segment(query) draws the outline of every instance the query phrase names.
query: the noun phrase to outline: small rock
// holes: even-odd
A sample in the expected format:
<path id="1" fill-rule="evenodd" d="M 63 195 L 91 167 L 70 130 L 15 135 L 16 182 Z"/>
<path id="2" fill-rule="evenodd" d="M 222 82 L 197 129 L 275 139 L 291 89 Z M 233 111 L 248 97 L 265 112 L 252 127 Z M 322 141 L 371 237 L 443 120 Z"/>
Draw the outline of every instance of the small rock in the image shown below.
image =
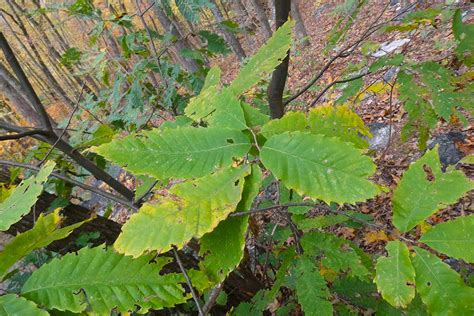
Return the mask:
<path id="1" fill-rule="evenodd" d="M 428 142 L 428 148 L 433 149 L 437 145 L 439 145 L 438 150 L 440 161 L 442 165 L 442 170 L 445 171 L 448 165 L 454 165 L 458 162 L 463 158 L 463 153 L 456 147 L 456 142 L 464 142 L 466 137 L 463 133 L 459 132 L 448 132 L 437 136 L 433 139 Z"/>
<path id="2" fill-rule="evenodd" d="M 382 123 L 374 123 L 368 125 L 371 132 L 373 136 L 371 139 L 367 139 L 369 145 L 369 149 L 375 150 L 379 150 L 384 149 L 388 146 L 390 139 L 390 134 L 394 134 L 394 129 L 390 125 Z"/>
<path id="3" fill-rule="evenodd" d="M 389 43 L 384 43 L 377 52 L 373 53 L 372 56 L 378 58 L 386 55 L 392 52 L 401 47 L 407 43 L 410 42 L 410 39 L 406 38 L 402 39 L 395 40 Z"/>

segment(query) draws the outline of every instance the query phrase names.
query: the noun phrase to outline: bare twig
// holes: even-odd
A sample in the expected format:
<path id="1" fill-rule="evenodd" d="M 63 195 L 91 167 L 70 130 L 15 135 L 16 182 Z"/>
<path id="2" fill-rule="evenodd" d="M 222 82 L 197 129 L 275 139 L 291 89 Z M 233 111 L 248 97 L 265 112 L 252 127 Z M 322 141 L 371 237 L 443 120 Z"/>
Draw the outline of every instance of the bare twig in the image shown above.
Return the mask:
<path id="1" fill-rule="evenodd" d="M 177 250 L 176 246 L 173 245 L 172 247 L 175 257 L 180 269 L 184 276 L 187 284 L 190 289 L 192 296 L 194 300 L 200 316 L 204 316 L 204 314 L 199 302 L 198 297 L 193 287 L 191 280 L 188 275 L 182 263 L 178 253 Z"/>
<path id="2" fill-rule="evenodd" d="M 345 58 L 351 55 L 360 44 L 384 25 L 392 21 L 400 15 L 398 14 L 389 20 L 378 24 L 377 23 L 383 15 L 388 7 L 390 1 L 388 1 L 387 4 L 382 11 L 366 30 L 359 38 L 358 40 L 342 49 L 341 51 L 329 60 L 321 70 L 317 73 L 315 77 L 296 93 L 284 102 L 285 106 L 303 94 L 311 88 L 324 74 L 331 66 L 335 61 L 341 58 Z"/>
<path id="3" fill-rule="evenodd" d="M 152 183 L 152 184 L 142 196 L 138 197 L 134 203 L 136 205 L 140 206 L 151 192 L 158 182 L 158 180 L 157 180 Z"/>
<path id="4" fill-rule="evenodd" d="M 95 193 L 103 197 L 113 201 L 121 204 L 134 210 L 139 210 L 136 206 L 130 202 L 123 199 L 115 195 L 94 187 L 88 185 L 67 177 L 55 172 L 51 172 L 51 176 L 62 180 L 82 188 L 85 190 Z M 23 168 L 38 172 L 41 168 L 36 166 L 17 162 L 4 160 L 0 160 L 0 165 L 3 165 Z"/>
<path id="5" fill-rule="evenodd" d="M 395 230 L 389 229 L 381 225 L 369 222 L 351 215 L 346 212 L 338 210 L 335 210 L 327 206 L 316 203 L 299 202 L 301 203 L 290 203 L 277 205 L 273 205 L 268 207 L 257 209 L 253 209 L 248 211 L 242 212 L 236 212 L 229 215 L 230 217 L 250 215 L 266 212 L 271 210 L 284 211 L 286 212 L 286 208 L 294 206 L 298 206 L 315 207 L 322 208 L 327 211 L 335 214 L 344 216 L 354 221 L 359 223 L 388 233 L 394 235 L 398 238 L 407 242 L 417 245 L 418 242 L 403 236 L 399 235 Z"/>
<path id="6" fill-rule="evenodd" d="M 341 80 L 337 80 L 332 82 L 325 87 L 317 96 L 312 102 L 310 106 L 313 107 L 328 90 L 333 86 L 337 84 L 344 83 L 356 80 L 364 77 L 370 74 L 370 72 L 366 72 L 346 79 Z"/>
<path id="7" fill-rule="evenodd" d="M 45 136 L 49 135 L 49 131 L 40 129 L 35 129 L 26 131 L 22 132 L 19 132 L 15 134 L 1 135 L 0 136 L 0 141 L 11 140 L 15 140 L 20 139 L 24 137 L 35 135 L 45 135 Z M 1 125 L 0 123 L 0 127 L 1 129 Z"/>
<path id="8" fill-rule="evenodd" d="M 64 128 L 61 132 L 54 144 L 53 144 L 44 157 L 37 165 L 39 167 L 46 161 L 59 142 L 65 134 L 70 125 L 72 118 L 79 107 L 80 101 L 81 101 L 85 86 L 85 82 L 84 82 L 81 89 L 80 93 L 75 106 L 68 118 L 67 122 Z"/>
<path id="9" fill-rule="evenodd" d="M 223 285 L 222 283 L 218 283 L 211 291 L 208 300 L 205 304 L 202 309 L 204 315 L 207 315 L 214 305 L 219 295 L 223 289 Z"/>

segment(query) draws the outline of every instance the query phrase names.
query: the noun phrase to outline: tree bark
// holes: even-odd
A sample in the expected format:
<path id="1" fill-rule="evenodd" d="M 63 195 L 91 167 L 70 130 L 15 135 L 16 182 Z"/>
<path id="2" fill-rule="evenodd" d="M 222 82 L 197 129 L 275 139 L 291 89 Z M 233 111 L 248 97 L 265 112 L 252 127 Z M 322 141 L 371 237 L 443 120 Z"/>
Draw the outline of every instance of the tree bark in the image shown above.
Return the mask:
<path id="1" fill-rule="evenodd" d="M 54 90 L 59 99 L 68 107 L 72 107 L 73 102 L 47 67 L 43 57 L 38 50 L 22 22 L 21 22 L 20 18 L 15 9 L 9 0 L 7 0 L 7 4 L 11 7 L 13 13 L 16 17 L 18 24 L 17 24 L 20 29 L 34 56 L 34 59 L 36 59 L 43 74 L 50 85 Z"/>
<path id="2" fill-rule="evenodd" d="M 299 0 L 292 0 L 291 3 L 291 15 L 293 19 L 294 19 L 296 24 L 295 27 L 296 34 L 298 38 L 298 39 L 302 40 L 302 42 L 305 46 L 309 44 L 308 36 L 299 8 L 300 4 Z"/>
<path id="3" fill-rule="evenodd" d="M 264 33 L 265 40 L 267 40 L 271 37 L 272 33 L 272 30 L 270 25 L 266 14 L 264 9 L 261 5 L 257 0 L 250 0 L 250 2 L 254 10 L 255 10 L 256 16 L 263 30 L 263 35 Z M 276 0 L 276 2 L 280 2 L 280 0 Z M 252 10 L 246 10 L 250 12 Z"/>
<path id="4" fill-rule="evenodd" d="M 174 48 L 175 57 L 180 64 L 189 72 L 197 72 L 200 68 L 198 64 L 195 60 L 188 58 L 183 57 L 180 52 L 184 50 L 188 50 L 192 49 L 192 48 L 183 37 L 181 33 L 178 28 L 166 14 L 162 8 L 161 8 L 157 2 L 154 6 L 154 11 L 161 25 L 165 32 L 170 32 L 173 37 L 175 37 L 175 40 L 173 44 Z"/>
<path id="5" fill-rule="evenodd" d="M 15 7 L 26 17 L 32 28 L 37 34 L 39 39 L 42 41 L 44 46 L 48 53 L 51 62 L 57 71 L 64 75 L 63 79 L 68 79 L 71 86 L 77 89 L 76 90 L 84 84 L 79 78 L 77 78 L 73 72 L 73 70 L 67 67 L 62 67 L 59 63 L 61 59 L 61 53 L 55 48 L 54 43 L 61 42 L 63 38 L 55 38 L 52 42 L 49 38 L 48 35 L 37 21 L 32 16 L 27 13 L 25 9 L 18 5 L 14 0 L 10 0 Z M 84 87 L 85 91 L 95 96 L 97 95 L 89 85 L 85 84 Z M 86 82 L 90 82 L 91 78 L 87 74 L 84 78 Z M 51 26 L 52 24 L 50 20 Z"/>
<path id="6" fill-rule="evenodd" d="M 220 25 L 219 27 L 225 38 L 227 42 L 231 47 L 234 52 L 241 61 L 246 58 L 246 54 L 237 38 L 236 38 L 234 34 L 231 33 L 224 28 L 219 24 Z M 225 20 L 215 0 L 211 0 L 211 1 L 214 5 L 211 9 L 214 15 L 217 22 L 221 23 Z"/>
<path id="7" fill-rule="evenodd" d="M 277 66 L 273 73 L 267 92 L 269 103 L 270 112 L 273 119 L 282 117 L 284 113 L 283 94 L 288 74 L 289 58 L 289 51 L 279 66 Z M 283 25 L 288 19 L 291 8 L 291 0 L 275 0 L 275 21 L 277 29 Z"/>
<path id="8" fill-rule="evenodd" d="M 40 123 L 37 118 L 37 116 L 35 112 L 31 106 L 29 106 L 29 103 L 18 94 L 16 88 L 11 85 L 10 83 L 0 76 L 0 90 L 5 97 L 10 101 L 8 103 L 12 111 L 19 117 L 25 120 L 29 125 L 34 126 L 38 126 Z"/>

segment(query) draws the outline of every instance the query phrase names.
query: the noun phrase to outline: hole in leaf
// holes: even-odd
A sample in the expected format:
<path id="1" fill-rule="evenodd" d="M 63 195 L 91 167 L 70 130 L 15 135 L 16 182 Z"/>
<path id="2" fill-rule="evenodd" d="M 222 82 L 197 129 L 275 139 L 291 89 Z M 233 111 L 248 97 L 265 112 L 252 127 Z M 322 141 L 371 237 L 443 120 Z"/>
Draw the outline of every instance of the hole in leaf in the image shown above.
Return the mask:
<path id="1" fill-rule="evenodd" d="M 233 183 L 235 184 L 233 185 L 238 186 L 240 180 L 238 180 Z"/>
<path id="2" fill-rule="evenodd" d="M 431 286 L 431 282 L 427 282 L 426 284 L 429 288 Z"/>
<path id="3" fill-rule="evenodd" d="M 233 144 L 234 142 L 234 140 L 229 138 L 229 139 L 226 140 L 227 143 Z"/>
<path id="4" fill-rule="evenodd" d="M 431 168 L 431 167 L 425 164 L 424 163 L 423 168 L 424 172 L 426 173 L 426 177 L 427 181 L 431 182 L 435 181 L 435 177 Z"/>

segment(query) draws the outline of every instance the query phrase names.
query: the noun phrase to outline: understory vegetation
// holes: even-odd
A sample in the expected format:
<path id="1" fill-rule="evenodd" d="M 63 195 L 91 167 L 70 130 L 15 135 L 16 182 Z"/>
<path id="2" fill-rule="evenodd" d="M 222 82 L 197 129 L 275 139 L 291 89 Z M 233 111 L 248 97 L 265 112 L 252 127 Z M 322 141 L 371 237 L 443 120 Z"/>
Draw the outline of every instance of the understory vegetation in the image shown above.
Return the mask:
<path id="1" fill-rule="evenodd" d="M 0 154 L 0 230 L 5 240 L 0 242 L 0 315 L 181 315 L 474 315 L 474 229 L 473 178 L 474 9 L 468 1 L 260 1 L 170 0 L 152 1 L 28 1 L 6 0 L 0 4 Z"/>

